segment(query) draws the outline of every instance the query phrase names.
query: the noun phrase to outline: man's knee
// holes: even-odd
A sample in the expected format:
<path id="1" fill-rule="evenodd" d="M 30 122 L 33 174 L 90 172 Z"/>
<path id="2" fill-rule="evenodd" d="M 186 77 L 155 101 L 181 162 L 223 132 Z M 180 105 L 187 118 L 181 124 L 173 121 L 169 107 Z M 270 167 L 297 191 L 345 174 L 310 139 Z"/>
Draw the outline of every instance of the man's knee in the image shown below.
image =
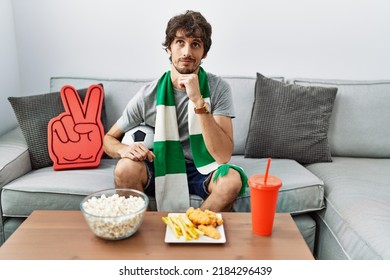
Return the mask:
<path id="1" fill-rule="evenodd" d="M 117 163 L 114 170 L 114 174 L 116 178 L 121 178 L 125 176 L 130 172 L 131 168 L 131 160 L 127 159 L 120 159 Z"/>
<path id="2" fill-rule="evenodd" d="M 213 191 L 232 194 L 233 195 L 237 195 L 239 192 L 242 186 L 242 182 L 241 178 L 240 173 L 235 170 L 231 168 L 230 168 L 228 172 L 228 174 L 223 177 L 218 177 L 216 184 Z"/>
<path id="3" fill-rule="evenodd" d="M 146 165 L 142 162 L 137 162 L 127 158 L 124 158 L 119 160 L 116 166 L 114 171 L 115 181 L 116 185 L 120 187 L 128 187 L 128 185 L 132 184 L 135 186 L 139 186 L 144 184 L 147 180 L 147 176 Z"/>

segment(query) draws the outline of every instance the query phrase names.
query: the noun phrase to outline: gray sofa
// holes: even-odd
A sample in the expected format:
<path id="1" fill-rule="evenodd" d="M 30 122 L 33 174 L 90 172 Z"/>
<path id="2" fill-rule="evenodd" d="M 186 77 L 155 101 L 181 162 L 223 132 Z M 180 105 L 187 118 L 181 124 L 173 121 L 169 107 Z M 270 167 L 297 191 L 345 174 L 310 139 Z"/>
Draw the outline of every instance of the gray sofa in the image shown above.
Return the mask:
<path id="1" fill-rule="evenodd" d="M 333 161 L 308 164 L 301 164 L 292 159 L 274 158 L 270 172 L 282 179 L 283 185 L 279 194 L 277 212 L 290 212 L 308 245 L 317 259 L 390 259 L 390 205 L 390 171 L 390 110 L 387 104 L 390 100 L 390 81 L 341 81 L 298 79 L 288 79 L 286 83 L 307 86 L 337 87 L 338 91 L 330 121 L 329 132 L 329 142 Z M 1 197 L 0 244 L 6 240 L 34 209 L 79 209 L 79 204 L 83 197 L 91 192 L 113 187 L 113 169 L 117 160 L 106 158 L 102 159 L 100 166 L 95 169 L 56 171 L 51 167 L 32 169 L 28 147 L 19 126 L 0 137 L 0 179 Z M 249 176 L 265 171 L 266 158 L 248 158 L 244 156 L 254 99 L 254 92 L 256 77 L 224 77 L 232 87 L 236 116 L 233 121 L 235 145 L 232 163 L 242 166 Z M 111 126 L 120 115 L 127 102 L 147 80 L 123 80 L 59 77 L 50 80 L 50 92 L 59 91 L 63 85 L 70 84 L 77 88 L 85 88 L 91 84 L 102 83 L 105 91 L 105 109 L 107 117 L 107 127 Z M 234 205 L 234 211 L 250 212 L 249 189 L 243 196 L 238 198 Z M 191 204 L 196 207 L 202 202 L 199 197 L 191 196 Z M 151 207 L 156 207 L 152 198 Z M 283 81 L 283 77 L 273 79 Z"/>

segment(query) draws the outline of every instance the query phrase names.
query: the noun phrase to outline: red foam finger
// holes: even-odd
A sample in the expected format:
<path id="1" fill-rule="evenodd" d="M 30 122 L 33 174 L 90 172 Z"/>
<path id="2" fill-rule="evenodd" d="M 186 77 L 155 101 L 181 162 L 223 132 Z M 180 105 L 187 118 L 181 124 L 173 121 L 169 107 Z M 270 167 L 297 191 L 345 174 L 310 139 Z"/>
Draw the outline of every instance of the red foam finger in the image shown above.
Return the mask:
<path id="1" fill-rule="evenodd" d="M 80 134 L 75 131 L 75 127 L 76 125 L 72 116 L 67 114 L 64 114 L 60 119 L 60 121 L 62 124 L 64 128 L 67 138 L 71 141 L 76 142 L 80 140 Z"/>
<path id="2" fill-rule="evenodd" d="M 83 106 L 85 118 L 86 122 L 93 123 L 95 123 L 100 119 L 103 101 L 104 96 L 103 89 L 100 85 L 93 85 L 88 88 L 88 89 L 85 100 Z"/>
<path id="3" fill-rule="evenodd" d="M 60 120 L 56 119 L 51 119 L 53 120 L 49 122 L 49 129 L 52 131 L 49 133 L 52 133 L 55 142 L 58 141 L 65 143 L 69 141 L 65 128 L 63 124 Z"/>
<path id="4" fill-rule="evenodd" d="M 71 86 L 64 86 L 61 90 L 61 97 L 65 110 L 65 112 L 50 120 L 48 128 L 49 146 L 49 153 L 50 157 L 53 161 L 53 166 L 54 170 L 59 170 L 79 168 L 93 168 L 99 166 L 101 157 L 103 153 L 103 143 L 104 131 L 101 119 L 101 111 L 103 104 L 103 88 L 98 85 L 92 85 L 88 89 L 84 104 L 81 100 L 76 90 Z"/>
<path id="5" fill-rule="evenodd" d="M 77 93 L 76 89 L 69 85 L 67 85 L 61 88 L 61 98 L 66 112 L 67 112 L 73 117 L 74 121 L 74 123 L 84 122 L 85 120 L 85 116 L 84 112 L 83 105 L 80 98 L 78 93 Z"/>
<path id="6" fill-rule="evenodd" d="M 68 139 L 65 130 L 61 121 L 56 118 L 52 118 L 54 119 L 51 119 L 48 125 L 48 149 L 49 155 L 55 165 L 59 160 L 59 159 L 55 151 L 57 149 L 54 147 L 60 143 L 64 143 L 68 142 Z"/>

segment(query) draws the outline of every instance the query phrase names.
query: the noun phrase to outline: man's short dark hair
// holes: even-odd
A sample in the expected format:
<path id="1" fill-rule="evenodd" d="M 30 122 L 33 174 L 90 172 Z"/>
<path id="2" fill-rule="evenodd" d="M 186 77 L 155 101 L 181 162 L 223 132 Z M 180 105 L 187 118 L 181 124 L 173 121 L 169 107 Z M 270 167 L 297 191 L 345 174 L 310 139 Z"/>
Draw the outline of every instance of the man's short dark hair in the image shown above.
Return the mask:
<path id="1" fill-rule="evenodd" d="M 212 27 L 203 16 L 201 13 L 189 10 L 182 14 L 178 15 L 170 19 L 167 25 L 165 41 L 163 45 L 167 50 L 175 38 L 178 30 L 183 30 L 187 37 L 193 37 L 200 38 L 204 45 L 204 51 L 203 58 L 207 55 L 212 43 L 211 37 L 212 31 Z"/>

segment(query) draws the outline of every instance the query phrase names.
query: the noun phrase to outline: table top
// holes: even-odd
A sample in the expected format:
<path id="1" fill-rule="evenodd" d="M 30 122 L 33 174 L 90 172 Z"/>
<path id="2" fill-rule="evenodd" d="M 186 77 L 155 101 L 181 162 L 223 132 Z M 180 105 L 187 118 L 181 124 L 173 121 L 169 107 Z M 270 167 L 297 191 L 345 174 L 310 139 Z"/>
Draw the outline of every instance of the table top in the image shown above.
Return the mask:
<path id="1" fill-rule="evenodd" d="M 166 226 L 160 219 L 169 213 L 163 212 L 146 212 L 144 221 L 137 233 L 127 239 L 114 241 L 105 240 L 95 236 L 89 228 L 80 211 L 53 210 L 47 211 L 39 210 L 32 213 L 26 220 L 9 238 L 0 248 L 0 259 L 14 260 L 19 259 L 29 260 L 33 259 L 44 260 L 88 259 L 86 260 L 108 259 L 171 260 L 238 259 L 263 259 L 267 260 L 280 259 L 294 259 L 298 260 L 307 259 L 314 259 L 311 253 L 290 214 L 284 213 L 277 213 L 275 217 L 273 232 L 270 236 L 259 236 L 253 233 L 251 227 L 251 213 L 237 213 L 225 212 L 221 213 L 223 218 L 226 243 L 220 244 L 178 243 L 180 244 L 165 243 Z"/>

